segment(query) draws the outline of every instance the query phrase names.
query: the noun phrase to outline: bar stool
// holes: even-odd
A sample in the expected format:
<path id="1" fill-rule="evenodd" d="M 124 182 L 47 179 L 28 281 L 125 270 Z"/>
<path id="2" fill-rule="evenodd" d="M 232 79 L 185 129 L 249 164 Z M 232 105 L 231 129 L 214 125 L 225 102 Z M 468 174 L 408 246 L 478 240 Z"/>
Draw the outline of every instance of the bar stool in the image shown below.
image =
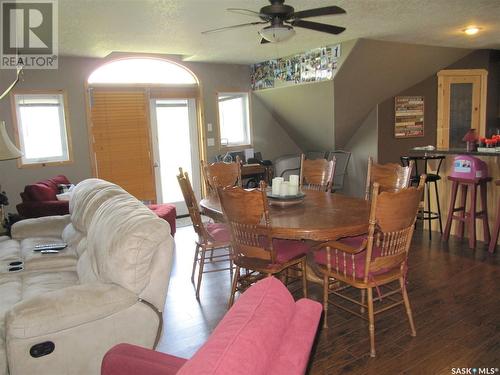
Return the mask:
<path id="1" fill-rule="evenodd" d="M 419 161 L 420 163 L 420 167 L 423 162 L 423 174 L 427 175 L 425 186 L 424 199 L 424 208 L 418 216 L 418 219 L 425 221 L 426 219 L 428 221 L 429 235 L 429 239 L 432 239 L 431 222 L 433 220 L 439 220 L 440 233 L 443 233 L 440 204 L 437 182 L 442 179 L 439 174 L 442 163 L 445 158 L 444 155 L 426 155 L 412 156 L 403 156 L 400 158 L 403 166 L 408 166 L 412 159 L 414 162 L 414 172 L 411 178 L 411 186 L 417 186 L 419 182 L 421 174 L 419 171 Z M 437 212 L 431 211 L 431 202 L 430 193 L 431 183 L 434 183 L 434 188 L 437 208 Z M 437 167 L 435 173 L 428 173 L 428 162 L 433 160 L 437 161 Z M 427 204 L 425 208 L 425 200 Z"/>
<path id="2" fill-rule="evenodd" d="M 494 228 L 489 246 L 489 252 L 492 253 L 494 252 L 496 247 L 500 230 L 500 199 L 499 197 L 497 208 L 497 213 L 496 220 Z M 495 183 L 497 187 L 500 186 L 500 180 L 496 180 Z"/>
<path id="3" fill-rule="evenodd" d="M 449 211 L 446 225 L 443 237 L 444 241 L 448 241 L 451 229 L 452 220 L 458 220 L 458 233 L 462 239 L 464 235 L 464 223 L 467 223 L 469 240 L 469 248 L 474 249 L 476 245 L 476 219 L 483 219 L 483 226 L 484 240 L 487 244 L 490 240 L 490 235 L 487 208 L 487 183 L 493 179 L 490 177 L 486 177 L 471 179 L 462 178 L 458 177 L 448 176 L 448 180 L 452 181 L 452 190 Z M 477 203 L 477 192 L 479 186 L 481 205 L 481 211 L 477 211 L 476 207 Z M 466 208 L 467 193 L 470 187 L 471 202 L 467 213 Z M 455 208 L 456 199 L 459 187 L 461 191 L 460 206 Z M 459 216 L 455 215 L 455 212 L 459 212 Z"/>

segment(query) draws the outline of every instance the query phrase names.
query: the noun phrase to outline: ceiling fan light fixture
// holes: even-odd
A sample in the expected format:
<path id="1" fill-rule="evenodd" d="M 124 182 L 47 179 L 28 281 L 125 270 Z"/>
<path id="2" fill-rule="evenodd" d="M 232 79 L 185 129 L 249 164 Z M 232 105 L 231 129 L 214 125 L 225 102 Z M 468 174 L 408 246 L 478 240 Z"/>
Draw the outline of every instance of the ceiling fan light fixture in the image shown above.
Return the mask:
<path id="1" fill-rule="evenodd" d="M 259 32 L 262 38 L 263 38 L 270 42 L 280 42 L 285 41 L 289 39 L 295 35 L 295 30 L 291 26 L 283 25 L 273 25 L 262 28 Z"/>
<path id="2" fill-rule="evenodd" d="M 481 32 L 481 28 L 476 26 L 469 26 L 462 30 L 462 31 L 467 35 L 471 36 L 477 34 L 480 30 Z"/>

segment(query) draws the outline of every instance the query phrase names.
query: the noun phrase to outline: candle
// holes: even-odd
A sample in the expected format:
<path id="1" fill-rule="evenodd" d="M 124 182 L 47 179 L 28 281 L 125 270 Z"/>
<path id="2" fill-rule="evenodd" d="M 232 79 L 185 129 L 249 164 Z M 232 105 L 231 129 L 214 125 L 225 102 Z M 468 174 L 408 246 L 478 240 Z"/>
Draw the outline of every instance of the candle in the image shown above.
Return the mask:
<path id="1" fill-rule="evenodd" d="M 288 189 L 288 195 L 290 195 L 294 196 L 298 195 L 298 185 L 297 185 L 290 183 L 289 182 Z"/>
<path id="2" fill-rule="evenodd" d="M 289 181 L 291 185 L 293 185 L 298 186 L 299 184 L 299 176 L 297 175 L 290 175 L 289 177 Z"/>
<path id="3" fill-rule="evenodd" d="M 283 181 L 280 185 L 279 195 L 281 196 L 285 196 L 289 194 L 288 193 L 289 182 Z"/>
<path id="4" fill-rule="evenodd" d="M 277 177 L 272 179 L 272 194 L 275 195 L 279 195 L 280 193 L 280 188 L 282 181 L 283 183 L 283 178 L 281 177 Z"/>

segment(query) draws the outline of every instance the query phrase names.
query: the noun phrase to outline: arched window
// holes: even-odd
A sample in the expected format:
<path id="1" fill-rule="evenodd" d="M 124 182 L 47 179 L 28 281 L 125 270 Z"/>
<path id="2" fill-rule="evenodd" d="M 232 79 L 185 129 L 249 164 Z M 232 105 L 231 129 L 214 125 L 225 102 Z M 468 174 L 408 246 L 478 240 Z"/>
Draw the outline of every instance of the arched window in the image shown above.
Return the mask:
<path id="1" fill-rule="evenodd" d="M 198 82 L 194 74 L 184 67 L 173 62 L 154 58 L 127 58 L 113 61 L 106 64 L 95 70 L 90 76 L 88 80 L 88 84 L 156 84 L 179 85 L 196 85 Z"/>

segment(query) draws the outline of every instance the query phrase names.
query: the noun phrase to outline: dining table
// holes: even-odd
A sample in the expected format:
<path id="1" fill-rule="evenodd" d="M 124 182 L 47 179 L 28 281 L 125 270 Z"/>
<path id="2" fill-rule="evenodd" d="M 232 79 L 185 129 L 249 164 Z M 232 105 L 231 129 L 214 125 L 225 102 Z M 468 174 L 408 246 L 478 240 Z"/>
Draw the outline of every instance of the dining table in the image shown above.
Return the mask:
<path id="1" fill-rule="evenodd" d="M 366 200 L 337 193 L 333 193 L 310 190 L 303 190 L 305 195 L 303 201 L 295 205 L 282 207 L 270 204 L 269 210 L 270 222 L 273 232 L 273 237 L 286 239 L 322 241 L 336 240 L 343 237 L 360 235 L 367 232 L 370 206 Z M 200 201 L 200 207 L 203 214 L 217 221 L 224 222 L 224 217 L 218 197 L 210 196 Z"/>
<path id="2" fill-rule="evenodd" d="M 303 201 L 295 205 L 287 205 L 283 206 L 270 204 L 269 209 L 270 222 L 272 229 L 273 237 L 294 240 L 309 240 L 317 242 L 324 242 L 350 236 L 355 236 L 367 233 L 370 205 L 369 201 L 359 198 L 351 197 L 338 193 L 333 193 L 310 190 L 303 190 L 305 195 Z M 225 220 L 218 197 L 213 195 L 199 201 L 202 213 L 216 221 L 224 222 Z M 314 283 L 322 284 L 323 280 L 315 270 L 316 268 L 312 259 L 312 254 L 308 255 L 307 280 Z"/>

